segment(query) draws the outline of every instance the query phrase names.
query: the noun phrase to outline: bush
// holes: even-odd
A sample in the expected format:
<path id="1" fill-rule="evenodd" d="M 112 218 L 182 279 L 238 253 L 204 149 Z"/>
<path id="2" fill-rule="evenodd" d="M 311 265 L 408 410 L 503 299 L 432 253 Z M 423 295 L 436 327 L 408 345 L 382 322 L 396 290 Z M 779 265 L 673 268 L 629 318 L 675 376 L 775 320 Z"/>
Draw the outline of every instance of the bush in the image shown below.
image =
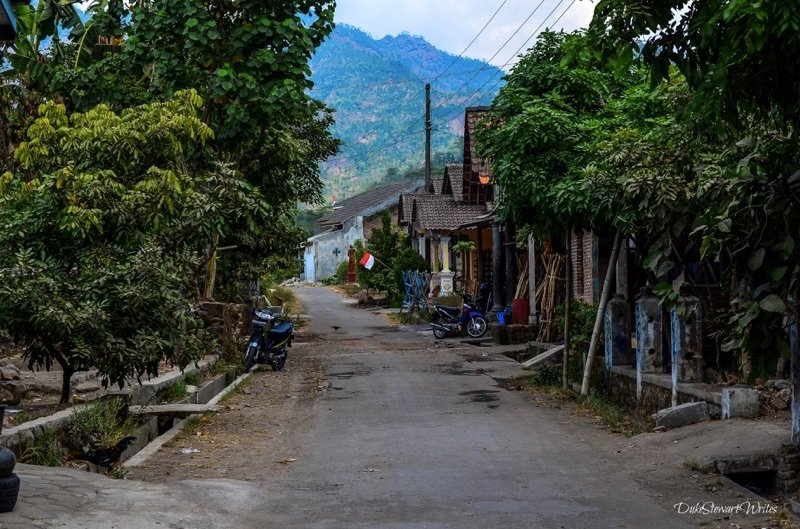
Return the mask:
<path id="1" fill-rule="evenodd" d="M 541 365 L 532 376 L 531 381 L 534 386 L 560 386 L 562 382 L 562 374 L 560 370 L 550 365 Z"/>
<path id="2" fill-rule="evenodd" d="M 98 401 L 84 408 L 73 410 L 70 421 L 65 430 L 67 448 L 73 453 L 83 456 L 100 449 L 113 446 L 123 438 L 131 434 L 136 428 L 135 422 L 129 418 L 122 417 L 126 405 L 122 399 L 113 398 Z"/>
<path id="3" fill-rule="evenodd" d="M 51 428 L 45 428 L 40 436 L 34 440 L 32 444 L 26 447 L 21 456 L 20 461 L 27 464 L 55 467 L 60 466 L 65 455 L 65 452 L 59 441 L 55 431 Z"/>
<path id="4" fill-rule="evenodd" d="M 579 300 L 572 300 L 571 307 L 570 351 L 574 352 L 584 352 L 588 351 L 589 344 L 594 325 L 596 314 L 596 308 L 592 305 L 583 302 Z M 555 324 L 561 339 L 563 339 L 564 319 L 564 305 L 562 304 L 555 307 Z"/>
<path id="5" fill-rule="evenodd" d="M 345 261 L 337 265 L 335 277 L 338 283 L 343 283 L 347 281 L 347 276 L 349 268 L 349 261 Z"/>

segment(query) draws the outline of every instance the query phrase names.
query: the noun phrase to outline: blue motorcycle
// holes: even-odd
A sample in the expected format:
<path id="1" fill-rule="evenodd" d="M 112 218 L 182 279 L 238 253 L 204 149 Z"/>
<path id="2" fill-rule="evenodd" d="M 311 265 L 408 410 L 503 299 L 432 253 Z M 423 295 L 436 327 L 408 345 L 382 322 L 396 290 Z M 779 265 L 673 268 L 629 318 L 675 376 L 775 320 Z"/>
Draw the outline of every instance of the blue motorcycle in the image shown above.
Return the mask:
<path id="1" fill-rule="evenodd" d="M 465 331 L 471 338 L 480 338 L 486 333 L 488 326 L 484 315 L 469 296 L 462 294 L 464 302 L 461 308 L 457 307 L 450 307 L 442 305 L 434 305 L 434 314 L 430 323 L 435 337 L 441 339 L 451 335 L 461 334 Z"/>

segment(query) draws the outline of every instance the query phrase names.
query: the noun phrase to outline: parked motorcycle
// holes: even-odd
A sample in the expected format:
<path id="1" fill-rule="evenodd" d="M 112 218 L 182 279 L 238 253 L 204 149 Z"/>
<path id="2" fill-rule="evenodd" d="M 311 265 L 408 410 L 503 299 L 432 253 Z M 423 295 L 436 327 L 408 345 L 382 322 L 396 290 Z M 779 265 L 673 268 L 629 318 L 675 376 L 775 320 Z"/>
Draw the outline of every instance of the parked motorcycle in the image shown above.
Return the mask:
<path id="1" fill-rule="evenodd" d="M 488 326 L 484 315 L 469 296 L 462 294 L 464 301 L 462 307 L 450 307 L 442 305 L 434 305 L 434 314 L 430 323 L 435 337 L 441 339 L 449 335 L 461 334 L 464 330 L 471 338 L 480 338 L 486 333 Z"/>
<path id="2" fill-rule="evenodd" d="M 253 312 L 255 317 L 252 321 L 253 328 L 245 355 L 245 372 L 249 372 L 256 363 L 263 364 L 268 364 L 276 371 L 280 371 L 284 366 L 288 353 L 287 348 L 291 346 L 294 326 L 292 322 L 281 319 L 268 310 L 262 309 L 257 309 Z"/>

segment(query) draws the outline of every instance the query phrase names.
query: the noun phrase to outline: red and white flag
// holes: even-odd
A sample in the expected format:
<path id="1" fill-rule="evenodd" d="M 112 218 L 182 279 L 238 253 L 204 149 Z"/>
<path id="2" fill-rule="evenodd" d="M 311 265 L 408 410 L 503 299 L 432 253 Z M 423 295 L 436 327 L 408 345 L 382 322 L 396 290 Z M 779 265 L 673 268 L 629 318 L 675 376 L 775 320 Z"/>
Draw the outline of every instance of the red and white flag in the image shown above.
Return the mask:
<path id="1" fill-rule="evenodd" d="M 365 251 L 359 262 L 363 266 L 368 270 L 371 270 L 375 263 L 375 258 L 369 252 Z"/>

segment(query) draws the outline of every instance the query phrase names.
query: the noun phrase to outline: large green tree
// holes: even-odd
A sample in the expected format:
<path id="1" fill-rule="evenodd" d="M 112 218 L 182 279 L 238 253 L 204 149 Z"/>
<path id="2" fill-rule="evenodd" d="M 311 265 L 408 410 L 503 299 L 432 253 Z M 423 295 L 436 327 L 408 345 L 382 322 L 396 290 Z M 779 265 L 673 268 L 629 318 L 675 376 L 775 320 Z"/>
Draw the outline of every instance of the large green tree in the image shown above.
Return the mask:
<path id="1" fill-rule="evenodd" d="M 203 352 L 194 330 L 197 325 L 188 301 L 193 287 L 191 276 L 203 260 L 205 240 L 225 221 L 259 222 L 268 210 L 263 195 L 242 181 L 230 166 L 208 166 L 206 146 L 214 134 L 200 119 L 202 100 L 194 91 L 184 91 L 165 103 L 154 103 L 116 113 L 103 104 L 87 112 L 68 115 L 62 104 L 44 103 L 15 153 L 19 169 L 3 174 L 0 183 L 0 325 L 26 346 L 26 356 L 32 366 L 47 367 L 57 362 L 63 370 L 62 402 L 69 400 L 69 378 L 76 371 L 97 367 L 106 383 L 124 384 L 126 378 L 157 374 L 159 362 L 165 359 L 183 367 Z"/>
<path id="2" fill-rule="evenodd" d="M 800 219 L 797 194 L 800 183 L 800 145 L 797 132 L 800 121 L 800 79 L 795 75 L 800 65 L 800 6 L 795 2 L 755 2 L 740 0 L 663 0 L 643 3 L 629 0 L 603 0 L 599 2 L 589 31 L 597 48 L 623 71 L 636 57 L 649 67 L 653 86 L 670 77 L 670 65 L 675 64 L 692 91 L 687 109 L 714 131 L 711 148 L 695 157 L 695 177 L 688 188 L 692 208 L 679 216 L 678 223 L 691 229 L 690 236 L 705 258 L 716 260 L 725 270 L 723 285 L 730 285 L 732 338 L 726 345 L 726 349 L 740 349 L 745 360 L 763 371 L 770 368 L 777 354 L 787 350 L 782 320 L 789 301 L 797 298 L 800 272 L 797 266 Z M 649 261 L 665 268 L 676 258 L 662 247 Z"/>

